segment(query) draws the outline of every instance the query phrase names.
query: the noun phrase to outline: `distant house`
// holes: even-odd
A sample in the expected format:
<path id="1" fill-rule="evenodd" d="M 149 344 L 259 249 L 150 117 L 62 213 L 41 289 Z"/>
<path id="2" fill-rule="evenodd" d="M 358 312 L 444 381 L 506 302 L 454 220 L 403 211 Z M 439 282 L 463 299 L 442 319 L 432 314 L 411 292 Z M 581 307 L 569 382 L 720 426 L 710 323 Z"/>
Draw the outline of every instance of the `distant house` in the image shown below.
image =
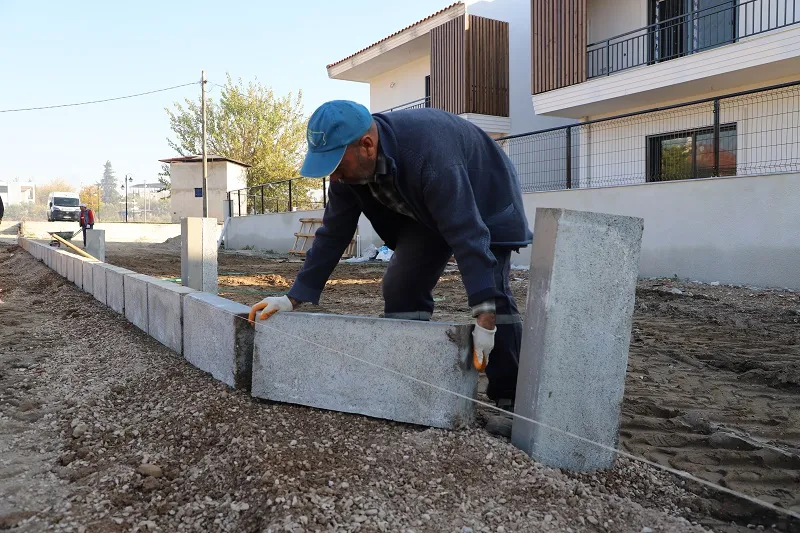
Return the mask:
<path id="1" fill-rule="evenodd" d="M 182 156 L 158 160 L 170 164 L 170 194 L 172 217 L 172 222 L 176 223 L 185 217 L 203 217 L 202 183 L 203 167 L 201 154 L 192 156 Z M 229 191 L 245 188 L 247 184 L 246 170 L 250 165 L 236 160 L 216 155 L 207 155 L 208 181 L 208 217 L 216 218 L 220 222 L 224 222 L 224 205 Z"/>
<path id="2" fill-rule="evenodd" d="M 0 181 L 0 197 L 2 198 L 4 206 L 8 206 L 23 203 L 33 203 L 35 200 L 35 185 L 32 183 L 25 183 Z"/>

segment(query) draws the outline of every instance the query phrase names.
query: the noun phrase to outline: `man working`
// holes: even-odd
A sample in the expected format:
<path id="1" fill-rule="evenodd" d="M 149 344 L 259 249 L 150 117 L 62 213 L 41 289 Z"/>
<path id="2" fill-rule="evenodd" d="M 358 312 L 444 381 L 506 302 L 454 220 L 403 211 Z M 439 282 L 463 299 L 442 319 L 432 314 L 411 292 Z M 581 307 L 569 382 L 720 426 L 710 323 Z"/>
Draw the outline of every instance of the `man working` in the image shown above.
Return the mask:
<path id="1" fill-rule="evenodd" d="M 522 321 L 509 286 L 510 253 L 533 242 L 523 208 L 520 186 L 513 164 L 497 143 L 478 127 L 460 117 L 441 110 L 426 108 L 371 115 L 363 105 L 347 101 L 331 101 L 320 106 L 310 118 L 307 133 L 308 151 L 300 173 L 306 177 L 330 177 L 329 200 L 311 248 L 288 296 L 266 298 L 257 305 L 262 320 L 279 311 L 294 311 L 304 302 L 317 303 L 328 279 L 356 231 L 360 214 L 364 213 L 381 239 L 394 251 L 382 281 L 386 318 L 430 320 L 434 307 L 432 291 L 453 254 L 464 282 L 475 323 L 473 334 L 475 367 L 486 372 L 489 382 L 487 394 L 501 408 L 513 411 L 522 327 Z"/>
<path id="2" fill-rule="evenodd" d="M 92 229 L 94 224 L 94 214 L 92 210 L 88 208 L 86 204 L 80 204 L 79 224 L 82 230 L 84 248 L 86 245 L 86 233 L 87 229 Z"/>

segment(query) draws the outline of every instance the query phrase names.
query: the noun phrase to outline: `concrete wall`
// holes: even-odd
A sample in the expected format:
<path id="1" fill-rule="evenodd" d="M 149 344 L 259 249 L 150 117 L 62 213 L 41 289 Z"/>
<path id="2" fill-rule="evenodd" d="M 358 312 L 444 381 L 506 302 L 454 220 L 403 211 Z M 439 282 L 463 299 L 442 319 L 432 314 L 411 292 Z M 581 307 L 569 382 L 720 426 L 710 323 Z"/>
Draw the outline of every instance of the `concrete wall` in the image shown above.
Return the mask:
<path id="1" fill-rule="evenodd" d="M 522 199 L 532 228 L 537 207 L 554 207 L 642 217 L 645 223 L 640 270 L 641 276 L 677 276 L 703 281 L 800 289 L 800 247 L 796 238 L 800 233 L 800 217 L 796 216 L 800 198 L 800 174 L 777 174 L 773 175 L 668 182 L 628 186 L 524 194 Z M 247 246 L 284 252 L 292 248 L 300 217 L 322 217 L 322 210 L 231 218 L 229 225 L 228 246 L 236 250 Z M 363 215 L 359 225 L 362 247 L 372 243 L 379 247 L 382 243 Z M 530 265 L 529 247 L 512 257 L 515 264 Z"/>
<path id="2" fill-rule="evenodd" d="M 300 231 L 300 218 L 322 218 L 324 210 L 314 210 L 290 212 L 239 217 L 233 217 L 229 220 L 226 232 L 226 249 L 242 249 L 248 246 L 261 250 L 271 250 L 281 253 L 286 253 L 294 246 L 295 240 L 294 233 Z M 365 248 L 371 243 L 378 247 L 384 244 L 375 233 L 369 221 L 362 215 L 359 221 L 358 230 L 361 246 Z"/>
<path id="3" fill-rule="evenodd" d="M 797 207 L 800 203 L 800 173 L 760 176 L 679 181 L 621 187 L 537 193 L 523 195 L 526 212 L 532 226 L 537 207 L 554 207 L 642 217 L 645 225 L 640 266 L 640 276 L 677 276 L 702 281 L 800 289 L 800 248 L 797 238 L 800 233 L 800 219 L 797 215 Z M 512 259 L 517 264 L 528 265 L 530 261 L 530 246 Z"/>
<path id="4" fill-rule="evenodd" d="M 177 223 L 184 217 L 202 217 L 203 201 L 202 197 L 195 197 L 195 188 L 202 188 L 202 162 L 170 163 L 172 222 Z M 207 163 L 208 173 L 209 216 L 217 218 L 220 222 L 224 221 L 223 208 L 223 203 L 226 199 L 228 191 L 246 187 L 246 168 L 236 164 L 225 161 L 216 161 Z"/>
<path id="5" fill-rule="evenodd" d="M 98 223 L 93 228 L 97 230 L 105 230 L 105 242 L 145 242 L 160 243 L 181 234 L 181 224 L 119 223 Z M 23 235 L 31 237 L 44 239 L 50 237 L 48 232 L 65 231 L 75 231 L 79 228 L 77 222 L 51 222 L 21 221 Z M 72 242 L 82 244 L 82 236 L 79 232 Z"/>
<path id="6" fill-rule="evenodd" d="M 370 80 L 370 111 L 374 113 L 386 110 L 396 106 L 420 99 L 425 98 L 425 77 L 430 74 L 430 55 L 384 73 Z"/>

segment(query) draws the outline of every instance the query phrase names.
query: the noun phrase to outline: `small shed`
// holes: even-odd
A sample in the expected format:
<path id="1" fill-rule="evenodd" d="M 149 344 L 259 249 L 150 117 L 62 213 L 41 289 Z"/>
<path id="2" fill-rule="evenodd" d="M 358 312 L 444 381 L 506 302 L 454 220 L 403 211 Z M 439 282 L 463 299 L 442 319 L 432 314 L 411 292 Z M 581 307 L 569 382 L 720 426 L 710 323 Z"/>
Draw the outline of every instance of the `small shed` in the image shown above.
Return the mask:
<path id="1" fill-rule="evenodd" d="M 158 160 L 170 165 L 170 177 L 171 219 L 173 223 L 178 223 L 184 217 L 203 217 L 202 181 L 203 169 L 202 155 L 176 157 Z M 220 223 L 224 221 L 224 205 L 228 192 L 245 188 L 247 184 L 246 170 L 252 165 L 226 157 L 207 154 L 208 180 L 208 216 L 217 219 Z"/>

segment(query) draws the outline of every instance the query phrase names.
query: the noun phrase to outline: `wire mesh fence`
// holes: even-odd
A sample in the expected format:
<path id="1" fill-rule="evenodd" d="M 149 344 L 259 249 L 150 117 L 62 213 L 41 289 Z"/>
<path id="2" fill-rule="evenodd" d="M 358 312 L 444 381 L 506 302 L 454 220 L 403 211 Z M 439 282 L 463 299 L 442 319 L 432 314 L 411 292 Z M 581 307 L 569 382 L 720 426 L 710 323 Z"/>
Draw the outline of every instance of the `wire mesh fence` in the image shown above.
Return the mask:
<path id="1" fill-rule="evenodd" d="M 800 82 L 741 93 L 622 116 L 586 122 L 569 126 L 497 139 L 516 167 L 523 192 L 631 185 L 651 182 L 800 171 Z"/>

